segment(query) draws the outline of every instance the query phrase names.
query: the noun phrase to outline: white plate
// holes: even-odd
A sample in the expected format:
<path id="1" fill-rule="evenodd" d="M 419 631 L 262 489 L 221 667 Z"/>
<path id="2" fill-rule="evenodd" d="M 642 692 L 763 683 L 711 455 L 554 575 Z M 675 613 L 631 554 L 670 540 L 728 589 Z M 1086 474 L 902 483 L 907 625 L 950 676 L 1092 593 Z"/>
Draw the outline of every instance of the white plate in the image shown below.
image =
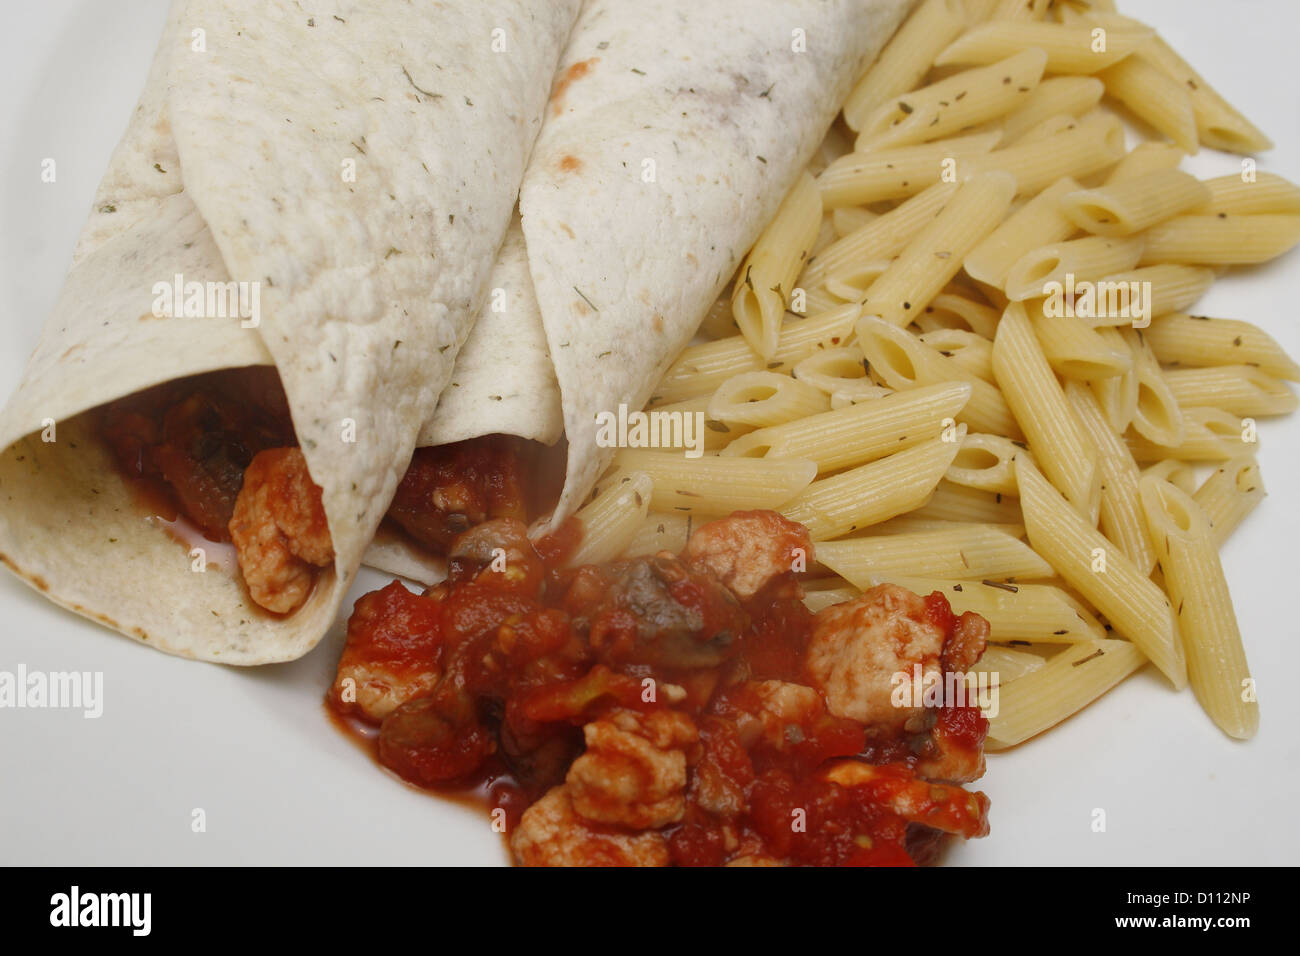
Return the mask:
<path id="1" fill-rule="evenodd" d="M 341 626 L 299 663 L 247 670 L 192 663 L 157 654 L 53 606 L 7 574 L 0 576 L 0 670 L 88 671 L 104 673 L 104 714 L 95 720 L 70 711 L 0 709 L 0 862 L 65 864 L 388 863 L 488 864 L 506 862 L 505 852 L 486 815 L 406 788 L 385 774 L 329 723 L 321 706 L 341 645 Z M 1262 700 L 1261 734 L 1249 744 L 1233 743 L 1208 722 L 1190 693 L 1175 694 L 1148 669 L 1063 726 L 1007 755 L 992 755 L 981 786 L 992 798 L 992 835 L 953 851 L 953 864 L 1081 864 L 1294 863 L 1300 832 L 1290 824 L 1300 776 L 1300 696 L 1288 679 L 1297 662 L 1293 560 L 1300 537 L 1300 419 L 1262 424 L 1260 461 L 1270 496 L 1225 548 L 1224 560 Z M 93 192 L 145 79 L 167 5 L 161 0 L 46 0 L 8 7 L 0 42 L 6 94 L 0 102 L 0 299 L 4 304 L 0 389 L 7 397 L 54 301 Z M 1300 182 L 1300 126 L 1292 80 L 1300 6 L 1289 0 L 1129 0 L 1123 10 L 1156 26 L 1211 82 L 1277 142 L 1259 166 Z M 1296 320 L 1298 252 L 1268 267 L 1233 273 L 1195 311 L 1254 320 L 1300 356 L 1300 324 Z M 1186 165 L 1198 175 L 1220 175 L 1240 168 L 1236 157 L 1204 153 Z M 381 576 L 364 570 L 352 597 L 383 583 Z M 56 183 L 40 181 L 45 158 L 57 161 Z M 1096 809 L 1106 811 L 1106 832 L 1092 830 Z M 205 813 L 206 832 L 192 830 L 195 810 Z"/>

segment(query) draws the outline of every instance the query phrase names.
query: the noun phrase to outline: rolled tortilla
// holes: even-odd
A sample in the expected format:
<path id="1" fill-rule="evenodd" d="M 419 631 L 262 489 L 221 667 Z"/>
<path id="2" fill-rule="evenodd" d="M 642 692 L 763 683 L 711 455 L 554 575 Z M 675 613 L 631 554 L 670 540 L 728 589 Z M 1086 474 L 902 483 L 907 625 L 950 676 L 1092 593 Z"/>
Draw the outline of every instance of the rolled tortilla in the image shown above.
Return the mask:
<path id="1" fill-rule="evenodd" d="M 552 523 L 562 521 L 580 505 L 614 452 L 596 445 L 595 416 L 623 404 L 639 410 L 677 353 L 683 348 L 826 134 L 845 96 L 900 23 L 912 0 L 755 0 L 742 5 L 684 0 L 588 0 L 562 59 L 549 110 L 523 182 L 520 206 L 533 290 L 520 289 L 510 310 L 483 315 L 469 337 L 450 388 L 422 437 L 451 440 L 499 431 L 547 440 L 562 425 L 569 442 L 566 483 Z M 515 404 L 500 399 L 507 378 Z M 562 403 L 541 400 L 558 388 Z M 517 356 L 500 361 L 507 342 Z M 537 345 L 538 322 L 548 345 Z"/>
<path id="2" fill-rule="evenodd" d="M 66 283 L 17 391 L 0 417 L 0 560 L 56 602 L 170 653 L 238 665 L 298 658 L 324 635 L 373 535 L 479 309 L 544 107 L 550 78 L 578 9 L 579 0 L 446 0 L 438 5 L 318 2 L 310 9 L 255 0 L 179 0 L 173 6 L 142 97 L 98 191 Z M 271 364 L 277 366 L 311 477 L 320 487 L 336 556 L 305 606 L 282 618 L 254 608 L 237 576 L 210 564 L 204 573 L 164 530 L 145 520 L 82 413 L 128 394 L 173 379 L 223 368 Z M 155 284 L 184 281 L 256 283 L 261 322 L 251 329 L 237 318 L 156 317 Z"/>

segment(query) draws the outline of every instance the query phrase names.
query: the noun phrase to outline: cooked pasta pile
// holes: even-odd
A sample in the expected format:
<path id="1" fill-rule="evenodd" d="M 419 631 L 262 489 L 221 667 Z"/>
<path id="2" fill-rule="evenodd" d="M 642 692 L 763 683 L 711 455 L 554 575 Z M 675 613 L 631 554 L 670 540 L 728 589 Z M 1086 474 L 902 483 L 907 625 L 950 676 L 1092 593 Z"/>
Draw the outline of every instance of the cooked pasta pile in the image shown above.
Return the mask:
<path id="1" fill-rule="evenodd" d="M 993 642 L 977 669 L 997 675 L 1001 699 L 988 736 L 991 749 L 1013 746 L 1062 721 L 1150 661 L 1177 689 L 1190 684 L 1208 715 L 1233 738 L 1255 734 L 1259 710 L 1217 550 L 1263 496 L 1254 419 L 1292 412 L 1300 369 L 1267 333 L 1246 322 L 1187 314 L 1223 267 L 1273 260 L 1300 241 L 1300 187 L 1245 163 L 1237 173 L 1202 182 L 1177 167 L 1198 146 L 1248 154 L 1272 145 L 1150 28 L 1116 13 L 1108 2 L 924 0 L 848 98 L 839 124 L 704 322 L 705 342 L 686 349 L 657 388 L 651 410 L 706 415 L 705 455 L 692 459 L 672 450 L 622 450 L 580 516 L 587 528 L 582 561 L 681 548 L 694 518 L 771 507 L 808 526 L 817 545 L 807 601 L 816 610 L 884 581 L 945 594 L 956 612 L 975 611 L 991 621 Z M 1128 147 L 1118 104 L 1161 137 Z"/>

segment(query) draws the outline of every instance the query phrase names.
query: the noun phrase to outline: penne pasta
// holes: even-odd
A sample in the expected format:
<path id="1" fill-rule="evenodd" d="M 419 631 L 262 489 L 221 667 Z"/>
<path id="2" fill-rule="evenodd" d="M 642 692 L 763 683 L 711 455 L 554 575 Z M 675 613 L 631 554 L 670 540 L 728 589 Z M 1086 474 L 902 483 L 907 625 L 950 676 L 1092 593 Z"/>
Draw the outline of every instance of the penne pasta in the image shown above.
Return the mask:
<path id="1" fill-rule="evenodd" d="M 1086 436 L 1098 450 L 1098 467 L 1100 475 L 1100 495 L 1099 528 L 1103 534 L 1126 554 L 1141 573 L 1149 576 L 1155 564 L 1155 555 L 1148 536 L 1138 497 L 1139 469 L 1128 447 L 1120 436 L 1112 430 L 1094 393 L 1080 382 L 1067 382 L 1065 388 L 1066 398 Z"/>
<path id="2" fill-rule="evenodd" d="M 1233 363 L 1250 366 L 1277 378 L 1300 382 L 1300 367 L 1267 332 L 1248 322 L 1174 313 L 1156 320 L 1143 336 L 1160 363 L 1167 366 L 1210 367 Z"/>
<path id="3" fill-rule="evenodd" d="M 616 480 L 608 481 L 590 502 L 579 509 L 575 516 L 582 530 L 580 543 L 566 563 L 570 567 L 607 562 L 620 556 L 634 539 L 642 526 L 649 508 L 654 483 L 649 475 L 637 472 L 622 473 Z"/>
<path id="4" fill-rule="evenodd" d="M 1247 740 L 1258 731 L 1259 714 L 1236 616 L 1208 519 L 1192 497 L 1168 483 L 1149 476 L 1141 482 L 1142 503 L 1171 601 L 1174 605 L 1186 651 L 1188 680 L 1207 715 L 1229 736 Z"/>
<path id="5" fill-rule="evenodd" d="M 1042 50 L 1032 48 L 1017 52 L 998 63 L 963 71 L 932 84 L 889 99 L 862 122 L 855 148 L 859 152 L 911 145 L 948 137 L 1011 112 L 1026 102 L 1041 80 L 1047 59 Z"/>
<path id="6" fill-rule="evenodd" d="M 967 330 L 951 328 L 940 328 L 918 334 L 918 340 L 937 351 L 968 373 L 988 382 L 993 383 L 992 362 L 992 343 L 987 339 Z"/>
<path id="7" fill-rule="evenodd" d="M 1007 116 L 1003 124 L 1003 144 L 1009 146 L 1048 119 L 1059 116 L 1078 117 L 1099 103 L 1105 88 L 1101 80 L 1088 76 L 1056 76 L 1045 79 L 1029 93 L 1016 111 Z"/>
<path id="8" fill-rule="evenodd" d="M 1258 438 L 1249 422 L 1221 409 L 1206 407 L 1189 407 L 1181 412 L 1184 428 L 1182 439 L 1177 445 L 1164 445 L 1158 444 L 1139 434 L 1125 434 L 1126 442 L 1138 463 L 1151 462 L 1171 458 L 1183 461 L 1224 461 L 1237 457 L 1251 445 L 1258 446 Z"/>
<path id="9" fill-rule="evenodd" d="M 1002 134 L 995 132 L 974 134 L 920 145 L 852 153 L 832 163 L 818 178 L 823 204 L 831 209 L 847 205 L 858 205 L 912 196 L 937 183 L 959 181 L 959 172 L 978 155 L 990 153 Z"/>
<path id="10" fill-rule="evenodd" d="M 975 26 L 959 37 L 935 57 L 935 65 L 964 64 L 987 64 L 1002 59 L 1016 51 L 1032 47 L 1044 50 L 1047 55 L 1047 72 L 1057 74 L 1093 74 L 1105 69 L 1141 48 L 1156 35 L 1149 28 L 1126 26 L 1099 32 L 1094 28 L 1048 23 L 996 21 Z"/>
<path id="11" fill-rule="evenodd" d="M 1198 148 L 1198 133 L 1195 113 L 1188 89 L 1142 56 L 1129 56 L 1097 74 L 1105 85 L 1107 95 L 1121 103 L 1134 114 L 1188 153 L 1195 153 Z"/>
<path id="12" fill-rule="evenodd" d="M 816 549 L 816 560 L 860 589 L 870 588 L 874 574 L 891 573 L 979 580 L 1030 580 L 1051 577 L 1054 572 L 1047 562 L 1017 538 L 1002 531 L 968 523 L 956 529 L 858 537 L 822 543 Z"/>
<path id="13" fill-rule="evenodd" d="M 1055 372 L 1064 378 L 1089 381 L 1122 376 L 1133 369 L 1132 352 L 1122 344 L 1115 344 L 1075 315 L 1062 314 L 1059 310 L 1045 311 L 1045 300 L 1025 302 L 1026 310 L 1045 357 Z M 1080 307 L 1077 295 L 1074 302 L 1075 311 Z"/>
<path id="14" fill-rule="evenodd" d="M 1136 409 L 1138 397 L 1138 384 L 1136 370 L 1131 370 L 1122 375 L 1093 380 L 1089 383 L 1101 406 L 1112 429 L 1122 435 L 1129 427 Z M 1128 343 L 1116 327 L 1098 327 L 1097 332 L 1109 346 L 1115 349 L 1129 349 Z"/>
<path id="15" fill-rule="evenodd" d="M 633 557 L 657 554 L 661 551 L 667 551 L 677 554 L 684 550 L 693 527 L 694 520 L 692 515 L 687 513 L 650 512 L 643 519 L 632 539 L 623 552 L 623 557 Z"/>
<path id="16" fill-rule="evenodd" d="M 1017 477 L 1029 542 L 1071 586 L 1080 592 L 1117 630 L 1124 634 L 1180 689 L 1187 684 L 1186 666 L 1172 609 L 1164 593 L 1124 554 L 1070 506 L 1024 456 L 1017 459 Z"/>
<path id="17" fill-rule="evenodd" d="M 950 464 L 965 434 L 963 425 L 957 431 L 956 440 L 947 440 L 943 437 L 930 438 L 914 446 L 869 463 L 814 482 L 781 509 L 787 517 L 806 526 L 815 542 L 840 537 L 915 509 L 927 499 Z"/>
<path id="18" fill-rule="evenodd" d="M 814 461 L 822 473 L 869 462 L 889 454 L 938 437 L 944 429 L 944 421 L 953 419 L 970 397 L 970 385 L 960 382 L 947 382 L 897 393 L 882 398 L 813 416 L 794 423 L 757 430 L 732 443 L 723 451 L 723 455 L 771 458 L 796 458 Z"/>
<path id="19" fill-rule="evenodd" d="M 1052 135 L 1030 141 L 1023 138 L 1019 143 L 989 152 L 972 152 L 966 156 L 963 166 L 968 172 L 998 169 L 1011 173 L 1018 182 L 1018 196 L 1031 197 L 1065 176 L 1083 178 L 1100 172 L 1115 164 L 1124 154 L 1124 134 L 1121 122 L 1116 116 L 1098 115 L 1083 118 L 1070 124 L 1063 130 Z"/>
<path id="20" fill-rule="evenodd" d="M 1204 184 L 1210 193 L 1210 199 L 1201 213 L 1211 215 L 1222 213 L 1230 215 L 1248 215 L 1271 214 L 1300 215 L 1300 187 L 1280 176 L 1265 172 L 1255 172 L 1248 178 L 1240 173 L 1206 180 Z"/>
<path id="21" fill-rule="evenodd" d="M 615 467 L 624 472 L 645 472 L 654 482 L 649 506 L 657 511 L 677 511 L 699 515 L 722 516 L 737 510 L 764 509 L 777 510 L 809 485 L 816 475 L 816 464 L 802 459 L 754 459 L 708 455 L 692 460 L 679 453 L 624 448 L 615 456 Z"/>
<path id="22" fill-rule="evenodd" d="M 1004 314 L 994 342 L 993 365 L 997 381 L 1008 404 L 1025 434 L 1041 468 L 1080 515 L 1095 517 L 1099 501 L 1099 475 L 1096 449 L 1077 420 L 1043 352 L 1023 306 L 1013 303 Z"/>
<path id="23" fill-rule="evenodd" d="M 1015 438 L 1022 437 L 1019 426 L 998 389 L 982 379 L 967 372 L 905 330 L 873 316 L 864 316 L 856 326 L 858 344 L 866 358 L 874 375 L 890 387 L 901 391 L 926 385 L 935 385 L 954 380 L 964 381 L 971 386 L 971 397 L 956 419 L 969 425 L 972 430 L 1006 435 Z"/>
<path id="24" fill-rule="evenodd" d="M 945 480 L 953 484 L 989 493 L 1013 496 L 1017 494 L 1015 480 L 1014 457 L 1024 449 L 1005 437 L 978 433 L 969 433 L 945 475 Z"/>
<path id="25" fill-rule="evenodd" d="M 1144 267 L 1106 276 L 1096 281 L 1099 299 L 1103 291 L 1108 296 L 1115 296 L 1105 307 L 1094 308 L 1092 316 L 1077 316 L 1093 326 L 1133 324 L 1136 316 L 1147 322 L 1153 317 L 1183 310 L 1198 301 L 1213 283 L 1215 275 L 1212 269 L 1181 265 L 1158 265 Z"/>
<path id="26" fill-rule="evenodd" d="M 1149 141 L 1140 143 L 1121 158 L 1106 178 L 1106 185 L 1117 184 L 1155 172 L 1176 169 L 1187 154 L 1184 150 L 1170 143 Z"/>
<path id="27" fill-rule="evenodd" d="M 1181 408 L 1212 406 L 1242 417 L 1263 417 L 1290 413 L 1300 405 L 1295 396 L 1283 382 L 1259 369 L 1244 365 L 1223 365 L 1213 367 L 1164 370 L 1162 374 L 1175 400 Z"/>
<path id="28" fill-rule="evenodd" d="M 990 643 L 981 657 L 969 670 L 970 675 L 986 674 L 990 676 L 990 685 L 996 687 L 1001 687 L 1044 666 L 1046 662 L 1045 656 L 1029 651 Z"/>
<path id="29" fill-rule="evenodd" d="M 1135 267 L 1143 254 L 1144 242 L 1142 238 L 1112 238 L 1101 236 L 1088 236 L 1058 242 L 1029 251 L 1013 264 L 1006 276 L 1004 290 L 1011 301 L 1019 302 L 1051 294 L 1053 285 L 1059 289 L 1070 288 L 1079 283 L 1090 283 L 1110 274 L 1127 270 Z"/>
<path id="30" fill-rule="evenodd" d="M 965 256 L 1006 216 L 1016 189 L 1014 180 L 1005 173 L 992 172 L 977 175 L 966 181 L 938 215 L 905 246 L 891 265 L 870 287 L 862 304 L 864 314 L 875 315 L 896 325 L 905 326 L 928 305 L 960 270 Z"/>
<path id="31" fill-rule="evenodd" d="M 1081 614 L 1061 589 L 1051 585 L 944 579 L 883 573 L 873 578 L 873 584 L 892 583 L 922 595 L 938 591 L 944 595 L 955 614 L 974 612 L 990 623 L 990 641 L 1026 641 L 1044 644 L 1068 644 L 1106 638 L 1106 632 L 1094 616 Z"/>
<path id="32" fill-rule="evenodd" d="M 1033 250 L 1068 238 L 1078 230 L 1075 224 L 1065 217 L 1060 208 L 1060 199 L 1080 187 L 1071 177 L 1064 177 L 1027 201 L 969 253 L 964 262 L 965 270 L 973 279 L 1003 289 L 1007 274 L 1021 257 Z"/>
<path id="33" fill-rule="evenodd" d="M 1181 406 L 1174 395 L 1166 377 L 1140 330 L 1131 328 L 1123 328 L 1118 331 L 1130 347 L 1134 363 L 1134 375 L 1137 381 L 1137 401 L 1134 408 L 1131 426 L 1139 434 L 1157 444 L 1172 447 L 1181 444 L 1186 434 Z"/>
<path id="34" fill-rule="evenodd" d="M 1194 499 L 1209 520 L 1215 547 L 1221 547 L 1243 520 L 1262 500 L 1266 494 L 1257 462 L 1252 455 L 1243 455 L 1225 462 L 1213 471 L 1193 494 Z"/>
<path id="35" fill-rule="evenodd" d="M 781 424 L 830 410 L 829 395 L 811 385 L 797 380 L 788 375 L 769 371 L 742 372 L 725 381 L 708 401 L 708 419 L 729 425 L 744 425 L 759 427 Z"/>
<path id="36" fill-rule="evenodd" d="M 822 222 L 821 195 L 812 177 L 805 172 L 782 202 L 775 216 L 743 262 L 737 275 L 732 298 L 732 309 L 737 327 L 756 353 L 766 361 L 775 353 L 788 301 L 795 282 L 810 256 Z"/>
<path id="37" fill-rule="evenodd" d="M 1146 247 L 1141 260 L 1142 264 L 1174 263 L 1219 265 L 1263 263 L 1278 257 L 1293 248 L 1300 240 L 1300 215 L 1265 214 L 1261 215 L 1231 216 L 1223 214 L 1179 216 L 1154 226 L 1145 233 Z"/>
<path id="38" fill-rule="evenodd" d="M 1018 503 L 1014 498 L 998 492 L 983 491 L 951 482 L 946 479 L 940 482 L 925 505 L 910 513 L 912 517 L 922 520 L 941 520 L 953 522 L 967 522 L 990 525 L 1007 525 L 1018 524 L 1021 519 Z"/>
<path id="39" fill-rule="evenodd" d="M 1095 640 L 1075 644 L 1052 657 L 1046 664 L 1012 683 L 1000 693 L 998 714 L 990 719 L 986 748 L 995 751 L 1016 745 L 1039 734 L 1080 711 L 1144 665 L 1146 661 L 1141 652 L 1133 643 L 1121 640 Z"/>
<path id="40" fill-rule="evenodd" d="M 670 368 L 650 399 L 652 405 L 670 404 L 712 393 L 733 375 L 748 371 L 789 369 L 821 347 L 837 347 L 849 338 L 861 310 L 857 304 L 841 304 L 835 308 L 806 319 L 790 322 L 785 325 L 778 348 L 771 361 L 765 364 L 753 351 L 743 336 L 734 336 L 685 348 Z"/>
<path id="41" fill-rule="evenodd" d="M 1062 197 L 1061 211 L 1080 228 L 1096 235 L 1119 237 L 1132 235 L 1186 211 L 1208 203 L 1211 197 L 1210 190 L 1193 176 L 1178 170 L 1161 170 L 1117 182 L 1110 182 L 1099 188 L 1075 192 Z"/>

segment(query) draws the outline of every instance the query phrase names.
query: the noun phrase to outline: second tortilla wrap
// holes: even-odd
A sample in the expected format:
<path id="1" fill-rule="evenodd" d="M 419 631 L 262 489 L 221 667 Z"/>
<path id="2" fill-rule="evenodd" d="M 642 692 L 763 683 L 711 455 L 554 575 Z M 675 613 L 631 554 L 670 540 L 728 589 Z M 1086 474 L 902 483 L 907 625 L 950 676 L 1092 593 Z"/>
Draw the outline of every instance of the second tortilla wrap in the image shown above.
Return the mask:
<path id="1" fill-rule="evenodd" d="M 431 444 L 500 431 L 549 442 L 563 430 L 569 442 L 566 482 L 553 522 L 561 521 L 579 507 L 615 451 L 595 444 L 597 413 L 642 407 L 671 362 L 694 335 L 705 315 L 822 141 L 852 83 L 865 71 L 911 7 L 911 0 L 764 0 L 743 5 L 672 0 L 650 5 L 634 0 L 588 0 L 563 57 L 547 115 L 521 190 L 522 226 L 532 287 L 522 279 L 515 247 L 492 281 L 507 294 L 505 309 L 484 312 L 466 344 L 449 389 L 420 437 Z"/>

